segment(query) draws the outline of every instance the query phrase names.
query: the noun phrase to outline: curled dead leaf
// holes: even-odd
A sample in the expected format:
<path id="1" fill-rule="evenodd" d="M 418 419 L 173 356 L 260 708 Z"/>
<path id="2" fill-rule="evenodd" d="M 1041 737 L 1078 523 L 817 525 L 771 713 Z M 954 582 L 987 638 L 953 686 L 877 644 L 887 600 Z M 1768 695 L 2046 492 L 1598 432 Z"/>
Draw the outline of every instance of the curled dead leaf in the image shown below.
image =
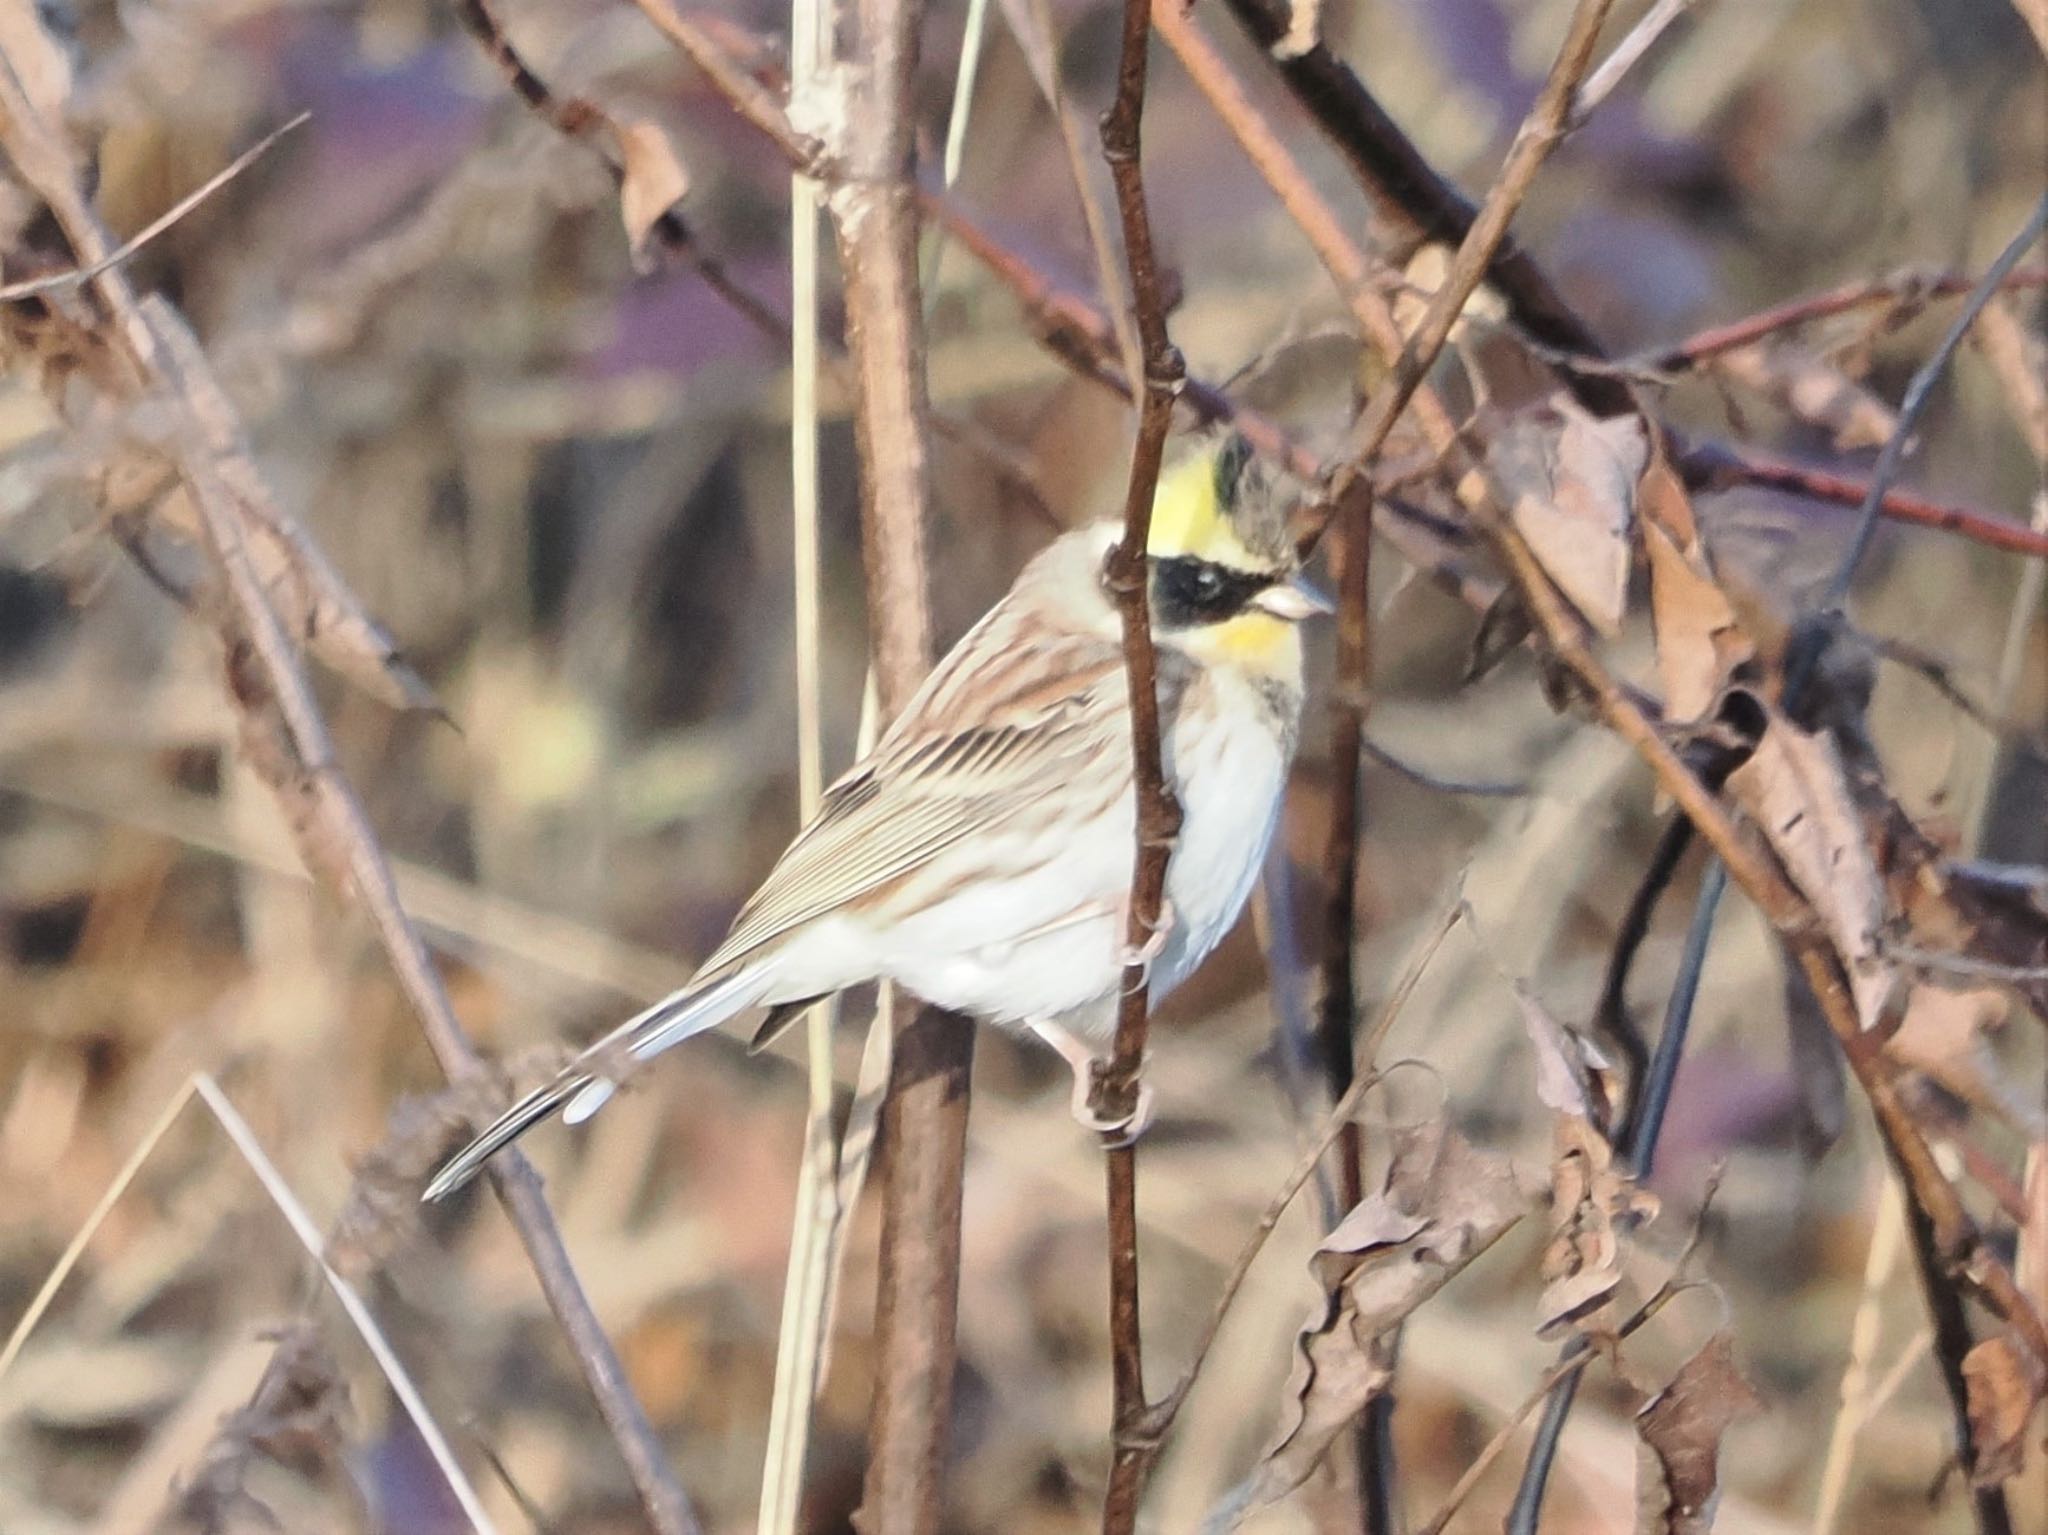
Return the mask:
<path id="1" fill-rule="evenodd" d="M 1922 981 L 1913 985 L 1900 1026 L 1886 1042 L 1887 1054 L 1933 1080 L 1965 1102 L 2008 1121 L 2031 1138 L 2048 1137 L 2048 1113 L 2034 1096 L 2015 1090 L 1989 1041 L 2011 1012 L 2008 994 L 1996 987 L 1949 988 Z"/>
<path id="2" fill-rule="evenodd" d="M 640 118 L 617 123 L 616 131 L 621 159 L 620 208 L 635 271 L 646 272 L 652 269 L 651 234 L 657 222 L 683 199 L 689 190 L 689 176 L 667 133 L 657 124 Z"/>
<path id="3" fill-rule="evenodd" d="M 1545 1285 L 1538 1301 L 1538 1336 L 1549 1338 L 1560 1335 L 1606 1305 L 1620 1283 L 1626 1254 L 1625 1237 L 1657 1215 L 1660 1203 L 1615 1164 L 1612 1146 L 1604 1135 L 1582 1116 L 1560 1113 L 1555 1128 L 1550 1197 L 1551 1227 L 1540 1270 Z"/>
<path id="4" fill-rule="evenodd" d="M 1708 1535 L 1719 1494 L 1718 1465 L 1721 1439 L 1731 1424 L 1760 1412 L 1764 1404 L 1736 1366 L 1731 1335 L 1721 1330 L 1679 1369 L 1672 1381 L 1637 1413 L 1635 1422 L 1639 1438 L 1636 1535 Z"/>
<path id="5" fill-rule="evenodd" d="M 1493 471 L 1509 499 L 1511 520 L 1558 587 L 1602 633 L 1616 634 L 1624 617 L 1632 559 L 1635 488 L 1650 457 L 1646 431 L 1639 416 L 1597 419 L 1562 394 L 1550 403 L 1517 413 L 1495 436 L 1488 454 Z"/>
<path id="6" fill-rule="evenodd" d="M 1969 1468 L 1973 1486 L 1991 1486 L 2016 1476 L 2025 1468 L 2029 1426 L 2048 1392 L 2048 1366 L 2008 1333 L 1982 1339 L 1969 1350 L 1962 1363 L 1975 1463 Z"/>
<path id="7" fill-rule="evenodd" d="M 1559 1022 L 1525 986 L 1517 982 L 1513 990 L 1536 1056 L 1536 1091 L 1545 1105 L 1558 1113 L 1587 1119 L 1604 1132 L 1610 1125 L 1615 1092 L 1610 1063 L 1593 1040 Z"/>
<path id="8" fill-rule="evenodd" d="M 1884 887 L 1834 744 L 1824 736 L 1804 732 L 1774 710 L 1754 753 L 1728 780 L 1729 791 L 1762 832 L 1795 885 L 1817 911 L 1848 975 L 1861 1023 L 1866 1030 L 1886 1014 L 1899 998 L 1900 974 L 1883 953 L 1879 939 L 1885 916 Z"/>
<path id="9" fill-rule="evenodd" d="M 1398 1131 L 1385 1186 L 1357 1205 L 1317 1248 L 1310 1265 L 1325 1294 L 1300 1331 L 1278 1434 L 1255 1470 L 1208 1515 L 1203 1530 L 1219 1535 L 1303 1484 L 1332 1441 L 1386 1383 L 1386 1370 L 1374 1345 L 1517 1222 L 1532 1203 L 1533 1193 L 1507 1154 L 1474 1147 L 1439 1117 L 1422 1126 Z"/>
<path id="10" fill-rule="evenodd" d="M 1738 664 L 1754 655 L 1754 647 L 1740 623 L 1731 600 L 1718 583 L 1681 480 L 1660 456 L 1646 471 L 1638 487 L 1637 497 L 1649 570 L 1652 617 L 1666 718 L 1674 722 L 1696 721 L 1708 711 Z"/>

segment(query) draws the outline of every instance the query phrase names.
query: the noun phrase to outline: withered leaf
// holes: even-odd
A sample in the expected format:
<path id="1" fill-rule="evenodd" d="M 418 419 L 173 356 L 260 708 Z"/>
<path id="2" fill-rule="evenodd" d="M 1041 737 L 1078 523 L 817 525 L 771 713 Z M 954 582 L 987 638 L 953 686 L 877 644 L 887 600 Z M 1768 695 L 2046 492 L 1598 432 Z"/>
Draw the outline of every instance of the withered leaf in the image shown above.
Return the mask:
<path id="1" fill-rule="evenodd" d="M 1510 517 L 1544 568 L 1564 593 L 1602 633 L 1617 633 L 1625 611 L 1632 552 L 1635 488 L 1649 457 L 1643 421 L 1632 415 L 1600 420 L 1561 394 L 1550 404 L 1516 414 L 1497 435 L 1489 453 L 1492 467 L 1510 501 Z"/>
<path id="2" fill-rule="evenodd" d="M 1885 1044 L 1888 1055 L 1928 1077 L 1969 1104 L 2003 1118 L 2032 1138 L 2048 1136 L 2048 1111 L 2029 1093 L 2015 1090 L 1990 1043 L 1990 1037 L 2004 1022 L 2011 1008 L 2007 993 L 1996 987 L 1949 988 L 1922 981 L 1913 985 L 1900 1026 Z"/>
<path id="3" fill-rule="evenodd" d="M 2048 1390 L 2048 1367 L 2008 1333 L 1982 1339 L 1969 1350 L 1962 1363 L 1975 1463 L 1969 1468 L 1973 1486 L 1993 1486 L 2020 1473 L 2026 1462 L 2028 1427 Z"/>
<path id="4" fill-rule="evenodd" d="M 1829 431 L 1836 449 L 1843 451 L 1879 446 L 1889 439 L 1897 425 L 1897 413 L 1840 369 L 1799 345 L 1779 341 L 1759 343 L 1728 352 L 1717 361 L 1720 371 L 1780 406 L 1800 421 Z"/>
<path id="5" fill-rule="evenodd" d="M 1638 487 L 1637 500 L 1649 570 L 1652 617 L 1666 717 L 1673 722 L 1697 721 L 1712 706 L 1735 667 L 1755 652 L 1730 601 L 1716 579 L 1681 481 L 1661 456 L 1646 471 Z"/>
<path id="6" fill-rule="evenodd" d="M 1225 1532 L 1305 1482 L 1334 1438 L 1385 1384 L 1386 1372 L 1374 1345 L 1519 1220 L 1534 1195 L 1506 1154 L 1474 1147 L 1440 1118 L 1423 1126 L 1397 1132 L 1386 1185 L 1356 1206 L 1320 1245 L 1310 1264 L 1324 1293 L 1297 1340 L 1279 1431 L 1257 1468 L 1207 1516 L 1205 1531 Z"/>
<path id="7" fill-rule="evenodd" d="M 1593 1040 L 1561 1024 L 1525 986 L 1517 982 L 1513 990 L 1537 1059 L 1536 1090 L 1543 1103 L 1556 1112 L 1587 1119 L 1603 1130 L 1608 1127 L 1612 1100 L 1610 1064 Z"/>
<path id="8" fill-rule="evenodd" d="M 1763 833 L 1794 883 L 1818 913 L 1847 971 L 1862 1026 L 1871 1027 L 1892 1005 L 1898 989 L 1898 972 L 1881 951 L 1879 936 L 1885 913 L 1884 888 L 1834 745 L 1825 737 L 1804 732 L 1774 711 L 1754 753 L 1728 780 L 1730 792 Z"/>
<path id="9" fill-rule="evenodd" d="M 1626 1235 L 1658 1214 L 1659 1202 L 1614 1164 L 1613 1150 L 1607 1138 L 1585 1118 L 1567 1112 L 1558 1116 L 1555 1129 L 1550 1197 L 1551 1233 L 1540 1264 L 1545 1286 L 1538 1300 L 1538 1336 L 1556 1337 L 1605 1305 L 1621 1282 Z"/>
<path id="10" fill-rule="evenodd" d="M 691 181 L 666 132 L 655 122 L 638 119 L 619 122 L 616 131 L 621 158 L 620 210 L 635 270 L 645 272 L 652 268 L 650 236 L 655 224 L 686 196 Z"/>
<path id="11" fill-rule="evenodd" d="M 1764 1404 L 1737 1368 L 1730 1334 L 1722 1330 L 1678 1370 L 1672 1381 L 1637 1413 L 1635 1421 L 1639 1438 L 1636 1535 L 1708 1535 L 1719 1493 L 1718 1462 L 1721 1438 L 1730 1425 L 1761 1410 Z"/>

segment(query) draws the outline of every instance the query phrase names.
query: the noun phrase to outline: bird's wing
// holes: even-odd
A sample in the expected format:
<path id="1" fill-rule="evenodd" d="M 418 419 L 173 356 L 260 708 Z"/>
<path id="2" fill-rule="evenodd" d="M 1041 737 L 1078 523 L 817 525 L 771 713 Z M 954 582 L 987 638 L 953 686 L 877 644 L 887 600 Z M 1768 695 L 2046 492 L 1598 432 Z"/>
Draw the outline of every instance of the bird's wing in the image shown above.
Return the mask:
<path id="1" fill-rule="evenodd" d="M 876 894 L 961 841 L 986 832 L 1054 793 L 1071 793 L 1084 774 L 1110 768 L 1128 782 L 1128 726 L 1121 656 L 1114 645 L 1092 637 L 1021 632 L 997 608 L 947 656 L 870 756 L 831 787 L 816 818 L 799 833 L 700 973 L 716 973 L 814 919 Z"/>

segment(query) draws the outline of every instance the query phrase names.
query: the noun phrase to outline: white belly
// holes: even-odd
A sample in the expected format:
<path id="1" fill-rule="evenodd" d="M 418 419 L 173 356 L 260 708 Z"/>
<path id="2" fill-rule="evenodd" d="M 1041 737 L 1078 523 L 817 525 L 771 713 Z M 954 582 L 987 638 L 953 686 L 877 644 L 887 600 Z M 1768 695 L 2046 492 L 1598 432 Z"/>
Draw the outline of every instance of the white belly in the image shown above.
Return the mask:
<path id="1" fill-rule="evenodd" d="M 1033 871 L 999 886 L 962 886 L 878 933 L 844 914 L 818 921 L 782 955 L 783 985 L 792 997 L 851 984 L 843 977 L 881 974 L 938 1006 L 999 1023 L 1054 1019 L 1086 1033 L 1108 1028 L 1122 977 L 1127 902 L 1135 842 L 1135 805 L 1128 795 L 1114 813 L 1077 834 L 1008 858 L 998 830 L 981 846 L 1000 865 Z M 1151 992 L 1155 1001 L 1185 978 L 1231 929 L 1256 881 L 1278 813 L 1287 767 L 1287 749 L 1252 706 L 1222 710 L 1230 724 L 1217 723 L 1211 710 L 1186 711 L 1166 741 L 1165 767 L 1183 806 L 1182 831 L 1169 860 L 1167 890 L 1174 917 L 1162 951 L 1151 965 Z"/>

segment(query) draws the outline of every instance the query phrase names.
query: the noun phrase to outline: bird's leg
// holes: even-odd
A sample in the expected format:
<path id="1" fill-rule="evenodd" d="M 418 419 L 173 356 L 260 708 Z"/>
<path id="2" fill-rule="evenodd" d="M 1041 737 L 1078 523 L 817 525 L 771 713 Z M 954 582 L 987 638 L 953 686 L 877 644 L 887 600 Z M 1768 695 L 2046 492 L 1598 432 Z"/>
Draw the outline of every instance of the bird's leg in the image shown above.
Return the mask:
<path id="1" fill-rule="evenodd" d="M 1089 1043 L 1051 1020 L 1032 1020 L 1029 1025 L 1035 1035 L 1061 1053 L 1073 1075 L 1070 1107 L 1074 1118 L 1084 1127 L 1099 1134 L 1117 1136 L 1116 1145 L 1131 1145 L 1144 1131 L 1152 1120 L 1154 1095 L 1151 1085 L 1140 1079 L 1132 1112 L 1126 1116 L 1108 1116 L 1097 1112 L 1092 1103 L 1096 1073 L 1103 1065 Z"/>

